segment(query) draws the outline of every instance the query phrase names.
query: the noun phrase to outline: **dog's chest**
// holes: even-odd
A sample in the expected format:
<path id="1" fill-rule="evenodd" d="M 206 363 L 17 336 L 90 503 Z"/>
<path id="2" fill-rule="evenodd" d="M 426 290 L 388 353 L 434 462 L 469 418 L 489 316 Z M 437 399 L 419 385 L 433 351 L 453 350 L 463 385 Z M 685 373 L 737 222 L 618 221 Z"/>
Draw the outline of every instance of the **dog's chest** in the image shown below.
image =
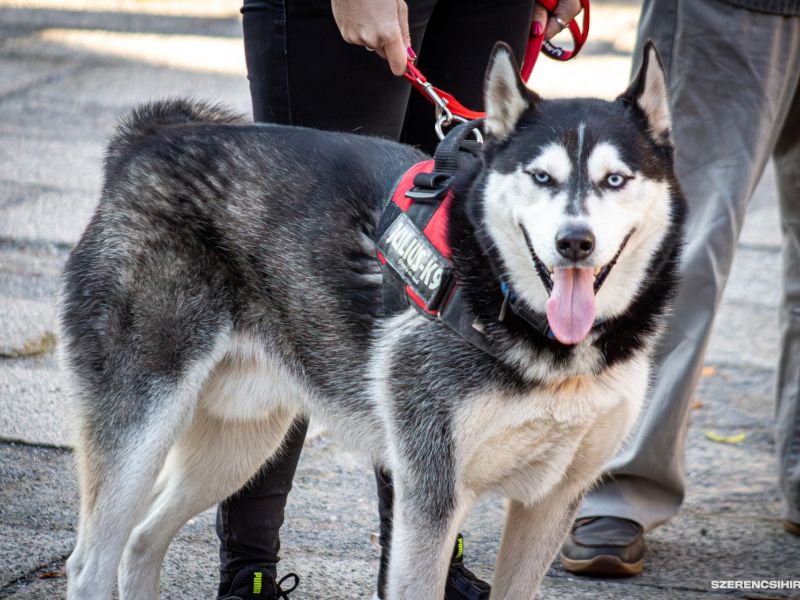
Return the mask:
<path id="1" fill-rule="evenodd" d="M 500 490 L 505 496 L 530 502 L 542 497 L 562 481 L 567 470 L 579 479 L 595 477 L 595 472 L 614 452 L 632 423 L 644 393 L 646 374 L 625 386 L 620 385 L 628 378 L 577 378 L 564 385 L 543 387 L 523 396 L 484 395 L 472 401 L 469 408 L 462 412 L 458 425 L 463 460 L 461 464 L 464 484 L 478 493 L 494 490 Z M 591 468 L 575 469 L 576 465 L 591 464 Z"/>
<path id="2" fill-rule="evenodd" d="M 586 424 L 556 424 L 551 419 L 542 418 L 516 427 L 509 427 L 479 441 L 464 466 L 465 481 L 468 486 L 480 493 L 499 488 L 506 497 L 532 499 L 542 496 L 557 483 L 570 464 L 574 461 L 578 445 L 585 432 Z"/>

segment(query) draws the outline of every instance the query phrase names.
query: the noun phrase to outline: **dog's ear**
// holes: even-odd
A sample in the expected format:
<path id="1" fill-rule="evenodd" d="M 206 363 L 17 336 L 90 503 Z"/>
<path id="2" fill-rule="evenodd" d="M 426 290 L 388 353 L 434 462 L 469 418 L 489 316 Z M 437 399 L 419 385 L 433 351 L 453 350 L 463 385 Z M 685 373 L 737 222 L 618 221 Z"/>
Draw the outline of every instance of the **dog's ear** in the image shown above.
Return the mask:
<path id="1" fill-rule="evenodd" d="M 511 49 L 506 43 L 498 42 L 493 51 L 486 74 L 484 90 L 484 100 L 486 111 L 486 115 L 484 128 L 488 136 L 500 140 L 506 138 L 514 129 L 523 113 L 531 108 L 538 99 L 537 95 L 527 89 L 519 74 L 519 70 Z"/>
<path id="2" fill-rule="evenodd" d="M 671 118 L 667 94 L 667 83 L 664 68 L 657 50 L 652 40 L 648 40 L 644 47 L 642 64 L 638 72 L 634 77 L 629 87 L 619 98 L 636 107 L 643 112 L 649 125 L 649 131 L 655 141 L 663 143 L 670 143 Z"/>

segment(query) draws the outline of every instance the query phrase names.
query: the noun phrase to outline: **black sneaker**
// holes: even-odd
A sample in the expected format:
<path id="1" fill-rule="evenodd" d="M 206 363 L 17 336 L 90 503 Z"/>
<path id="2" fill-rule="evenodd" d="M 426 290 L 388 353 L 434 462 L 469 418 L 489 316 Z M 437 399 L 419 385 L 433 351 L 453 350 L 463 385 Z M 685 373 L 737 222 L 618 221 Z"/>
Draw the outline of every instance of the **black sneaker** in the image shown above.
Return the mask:
<path id="1" fill-rule="evenodd" d="M 288 600 L 288 594 L 296 589 L 299 583 L 299 577 L 293 573 L 286 574 L 280 581 L 276 582 L 270 570 L 257 566 L 244 569 L 236 574 L 227 593 L 219 595 L 218 600 Z"/>
<path id="2" fill-rule="evenodd" d="M 447 580 L 445 591 L 445 600 L 489 600 L 491 589 L 489 584 L 481 580 L 464 565 L 464 537 L 459 533 L 455 545 Z"/>

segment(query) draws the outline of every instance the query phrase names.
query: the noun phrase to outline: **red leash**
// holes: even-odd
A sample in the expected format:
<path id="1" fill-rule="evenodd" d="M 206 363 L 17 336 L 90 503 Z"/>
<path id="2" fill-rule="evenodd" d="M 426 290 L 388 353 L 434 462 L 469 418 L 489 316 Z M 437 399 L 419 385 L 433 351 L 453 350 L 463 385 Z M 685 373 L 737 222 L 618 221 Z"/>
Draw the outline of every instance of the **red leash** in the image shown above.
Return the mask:
<path id="1" fill-rule="evenodd" d="M 583 23 L 581 28 L 574 19 L 567 25 L 575 45 L 572 50 L 566 50 L 548 41 L 544 41 L 543 34 L 536 39 L 532 25 L 521 73 L 523 80 L 527 83 L 534 67 L 540 51 L 542 51 L 550 58 L 557 60 L 565 61 L 575 57 L 587 41 L 589 31 L 590 15 L 590 9 L 589 0 L 581 0 Z M 537 0 L 537 2 L 545 7 L 548 13 L 552 13 L 558 4 L 558 0 Z"/>
<path id="2" fill-rule="evenodd" d="M 536 37 L 532 23 L 521 71 L 522 79 L 527 83 L 540 53 L 543 52 L 552 59 L 565 61 L 575 57 L 584 45 L 588 37 L 590 13 L 589 0 L 581 0 L 583 19 L 582 29 L 574 19 L 567 25 L 574 42 L 573 50 L 566 50 L 544 40 L 544 31 Z M 432 85 L 409 58 L 407 72 L 403 75 L 416 89 L 422 93 L 435 105 L 437 113 L 437 132 L 441 134 L 441 126 L 450 124 L 454 118 L 461 121 L 483 118 L 485 113 L 469 109 L 462 104 L 451 94 Z M 556 7 L 559 0 L 536 0 L 551 13 Z"/>

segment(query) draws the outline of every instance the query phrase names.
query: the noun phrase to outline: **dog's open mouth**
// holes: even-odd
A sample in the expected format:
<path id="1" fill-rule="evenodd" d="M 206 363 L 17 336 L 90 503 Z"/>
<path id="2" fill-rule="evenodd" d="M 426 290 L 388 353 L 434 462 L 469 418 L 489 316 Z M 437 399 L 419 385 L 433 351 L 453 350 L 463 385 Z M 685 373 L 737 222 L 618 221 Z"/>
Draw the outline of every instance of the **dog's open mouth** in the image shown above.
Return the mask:
<path id="1" fill-rule="evenodd" d="M 605 281 L 631 237 L 633 229 L 626 235 L 612 260 L 602 267 L 562 267 L 548 268 L 541 260 L 536 253 L 525 228 L 520 226 L 533 261 L 536 271 L 549 295 L 546 311 L 549 326 L 558 341 L 566 345 L 574 345 L 584 340 L 594 326 L 596 309 L 595 296 Z"/>

